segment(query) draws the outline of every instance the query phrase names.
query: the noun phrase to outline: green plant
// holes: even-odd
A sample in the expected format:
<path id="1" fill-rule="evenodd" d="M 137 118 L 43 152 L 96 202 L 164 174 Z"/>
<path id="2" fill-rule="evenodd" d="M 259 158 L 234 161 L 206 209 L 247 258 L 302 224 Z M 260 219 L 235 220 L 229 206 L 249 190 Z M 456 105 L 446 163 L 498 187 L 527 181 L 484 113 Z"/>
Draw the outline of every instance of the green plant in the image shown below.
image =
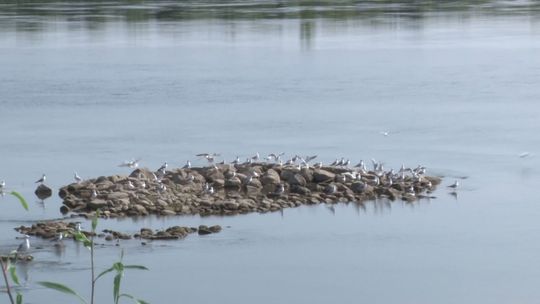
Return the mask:
<path id="1" fill-rule="evenodd" d="M 8 272 L 10 273 L 11 279 L 15 284 L 20 285 L 18 277 L 16 273 L 16 269 L 15 265 L 11 263 L 10 259 L 14 258 L 16 263 L 17 255 L 12 252 L 7 257 L 6 262 L 4 262 L 3 258 L 0 258 L 0 267 L 2 268 L 2 272 L 3 276 L 6 286 L 7 293 L 11 304 L 22 304 L 23 297 L 18 291 L 14 300 L 12 292 L 12 287 L 10 284 L 8 277 Z M 24 198 L 21 194 L 15 191 L 8 192 L 17 198 L 24 209 L 27 211 L 29 211 L 28 204 Z"/>
<path id="2" fill-rule="evenodd" d="M 124 269 L 133 269 L 148 270 L 146 267 L 138 265 L 125 265 L 122 263 L 123 257 L 123 250 L 121 254 L 120 261 L 116 262 L 109 268 L 100 273 L 98 276 L 95 276 L 94 251 L 95 244 L 94 239 L 98 222 L 99 214 L 99 210 L 97 210 L 92 220 L 91 225 L 92 230 L 90 234 L 90 238 L 88 238 L 86 234 L 81 231 L 78 231 L 73 234 L 74 240 L 81 242 L 84 246 L 90 250 L 91 274 L 91 293 L 90 304 L 94 304 L 95 288 L 97 280 L 109 272 L 116 271 L 113 283 L 113 295 L 114 303 L 118 304 L 121 297 L 125 297 L 131 299 L 136 303 L 143 304 L 147 304 L 147 302 L 136 298 L 131 295 L 123 293 L 120 293 L 121 280 L 124 274 Z M 87 301 L 72 289 L 62 284 L 53 282 L 44 281 L 38 282 L 41 286 L 77 297 L 81 302 L 87 304 Z"/>

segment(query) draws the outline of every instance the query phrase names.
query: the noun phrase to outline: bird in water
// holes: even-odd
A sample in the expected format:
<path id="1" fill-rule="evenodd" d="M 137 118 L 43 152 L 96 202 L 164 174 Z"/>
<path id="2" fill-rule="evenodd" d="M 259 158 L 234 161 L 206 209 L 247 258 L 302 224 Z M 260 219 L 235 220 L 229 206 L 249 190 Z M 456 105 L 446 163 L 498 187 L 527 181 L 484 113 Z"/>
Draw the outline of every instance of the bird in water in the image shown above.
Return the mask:
<path id="1" fill-rule="evenodd" d="M 18 247 L 16 251 L 17 253 L 18 254 L 26 252 L 28 252 L 31 246 L 30 245 L 30 240 L 29 242 L 30 236 L 28 235 L 24 235 L 24 240 Z"/>
<path id="2" fill-rule="evenodd" d="M 454 180 L 456 181 L 452 184 L 446 187 L 448 187 L 453 189 L 457 189 L 459 185 L 459 181 L 458 180 Z"/>

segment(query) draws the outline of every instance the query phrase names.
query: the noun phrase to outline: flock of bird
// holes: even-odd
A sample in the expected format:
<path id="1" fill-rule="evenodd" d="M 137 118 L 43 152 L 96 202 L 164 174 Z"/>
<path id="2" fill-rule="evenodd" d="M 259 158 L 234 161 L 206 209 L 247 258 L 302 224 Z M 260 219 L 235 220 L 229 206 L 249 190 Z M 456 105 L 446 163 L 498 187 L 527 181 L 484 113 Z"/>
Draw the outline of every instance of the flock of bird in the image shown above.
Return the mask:
<path id="1" fill-rule="evenodd" d="M 218 165 L 229 165 L 229 169 L 239 165 L 250 165 L 256 163 L 272 163 L 278 166 L 302 168 L 323 168 L 325 165 L 321 162 L 317 162 L 311 165 L 311 162 L 317 158 L 317 155 L 307 156 L 304 157 L 296 155 L 284 161 L 282 157 L 286 154 L 284 153 L 271 153 L 263 158 L 257 153 L 241 162 L 239 155 L 229 163 L 223 160 L 220 162 L 216 162 L 217 157 L 221 155 L 217 153 L 201 153 L 194 156 L 206 161 L 208 166 L 213 167 L 219 170 Z M 397 173 L 392 169 L 385 172 L 383 163 L 372 159 L 373 171 L 378 182 L 378 177 L 385 175 L 390 183 L 395 180 L 404 179 L 407 172 L 416 178 L 420 178 L 426 171 L 426 167 L 420 166 L 413 169 L 405 167 L 403 164 Z M 169 164 L 165 162 L 153 173 L 154 181 L 158 182 L 158 191 L 165 191 L 166 187 L 160 180 L 166 173 Z M 351 168 L 353 173 L 346 172 L 344 175 L 351 175 L 350 178 L 357 179 L 363 174 L 368 173 L 368 169 L 364 161 L 361 161 Z M 31 249 L 30 240 L 30 236 L 24 235 L 24 241 L 17 247 L 16 254 L 23 254 Z M 349 168 L 351 163 L 349 159 L 341 158 L 337 158 L 327 166 L 341 168 Z M 126 167 L 132 169 L 138 168 L 141 159 L 132 159 L 134 160 L 121 162 L 118 167 Z M 215 193 L 213 186 L 209 183 L 205 183 L 202 190 L 206 194 L 211 195 Z M 247 185 L 255 178 L 259 177 L 255 171 L 251 174 L 246 176 L 243 183 Z M 285 185 L 281 183 L 277 185 L 274 195 L 282 195 L 285 191 Z M 455 191 L 461 184 L 456 180 L 447 187 Z M 6 181 L 0 180 L 0 194 L 3 195 L 6 188 Z M 64 236 L 61 232 L 54 240 L 57 245 L 61 245 Z M 46 174 L 42 174 L 41 178 L 35 181 L 36 184 L 44 184 L 47 179 Z M 337 191 L 336 185 L 330 184 L 325 192 L 330 193 Z M 77 184 L 83 182 L 83 179 L 74 171 L 74 180 Z M 182 168 L 189 169 L 193 166 L 189 159 Z M 227 178 L 236 176 L 236 170 L 229 170 Z M 91 199 L 97 198 L 98 194 L 94 189 L 91 195 Z M 188 175 L 186 179 L 189 182 L 194 180 L 193 175 Z M 80 223 L 77 223 L 76 230 L 81 231 Z M 128 187 L 135 188 L 135 186 L 129 181 Z"/>

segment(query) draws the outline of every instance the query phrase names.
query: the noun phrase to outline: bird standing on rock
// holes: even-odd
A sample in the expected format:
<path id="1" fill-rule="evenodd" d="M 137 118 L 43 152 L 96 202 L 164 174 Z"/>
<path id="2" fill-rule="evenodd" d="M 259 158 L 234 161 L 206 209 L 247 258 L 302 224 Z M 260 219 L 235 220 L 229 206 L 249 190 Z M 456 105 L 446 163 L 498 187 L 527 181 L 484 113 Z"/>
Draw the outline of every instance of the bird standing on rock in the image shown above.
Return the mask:
<path id="1" fill-rule="evenodd" d="M 75 181 L 77 184 L 81 183 L 83 179 L 76 173 L 78 172 L 74 172 L 74 177 Z"/>
<path id="2" fill-rule="evenodd" d="M 44 183 L 46 179 L 46 175 L 44 173 L 41 178 L 34 183 L 39 183 L 43 184 Z"/>

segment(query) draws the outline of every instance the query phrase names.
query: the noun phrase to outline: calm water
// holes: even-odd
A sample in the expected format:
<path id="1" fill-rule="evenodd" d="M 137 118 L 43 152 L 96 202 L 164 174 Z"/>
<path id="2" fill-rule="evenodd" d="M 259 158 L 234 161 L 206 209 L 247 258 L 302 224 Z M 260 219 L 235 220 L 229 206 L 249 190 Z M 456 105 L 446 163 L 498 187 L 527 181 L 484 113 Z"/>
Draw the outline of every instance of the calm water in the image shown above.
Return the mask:
<path id="1" fill-rule="evenodd" d="M 45 172 L 54 189 L 71 182 L 74 170 L 84 177 L 129 173 L 116 165 L 124 160 L 141 156 L 143 166 L 157 168 L 164 160 L 177 167 L 201 152 L 221 152 L 229 161 L 259 153 L 317 154 L 326 163 L 344 155 L 354 162 L 376 158 L 390 167 L 426 165 L 432 174 L 447 175 L 444 185 L 466 175 L 456 199 L 442 186 L 435 199 L 414 204 L 371 202 L 363 209 L 352 204 L 335 206 L 335 213 L 324 205 L 286 210 L 281 213 L 206 218 L 188 217 L 111 220 L 100 222 L 100 227 L 133 232 L 142 227 L 163 228 L 175 225 L 219 224 L 226 228 L 219 234 L 204 237 L 192 236 L 177 242 L 153 242 L 147 247 L 134 240 L 98 249 L 98 269 L 106 269 L 125 249 L 125 263 L 146 264 L 150 272 L 128 272 L 125 278 L 124 290 L 153 303 L 180 301 L 187 303 L 330 303 L 535 303 L 540 296 L 537 287 L 540 275 L 540 208 L 535 190 L 540 181 L 539 161 L 540 71 L 540 16 L 536 1 L 479 1 L 471 7 L 466 1 L 433 2 L 342 1 L 337 4 L 290 1 L 220 2 L 42 2 L 19 4 L 3 1 L 0 8 L 0 179 L 29 198 L 32 210 L 25 213 L 11 196 L 0 198 L 1 252 L 7 252 L 19 244 L 13 227 L 41 219 L 59 217 L 60 200 L 56 195 L 40 203 L 33 195 L 34 182 Z M 88 295 L 88 251 L 70 242 L 59 256 L 48 242 L 32 240 L 40 248 L 34 251 L 35 261 L 18 269 L 28 278 L 23 292 L 27 303 L 64 303 L 68 297 L 39 287 L 34 283 L 41 280 L 62 281 Z M 98 303 L 108 303 L 112 298 L 109 277 L 98 284 Z M 520 152 L 530 152 L 530 157 L 518 158 Z"/>

